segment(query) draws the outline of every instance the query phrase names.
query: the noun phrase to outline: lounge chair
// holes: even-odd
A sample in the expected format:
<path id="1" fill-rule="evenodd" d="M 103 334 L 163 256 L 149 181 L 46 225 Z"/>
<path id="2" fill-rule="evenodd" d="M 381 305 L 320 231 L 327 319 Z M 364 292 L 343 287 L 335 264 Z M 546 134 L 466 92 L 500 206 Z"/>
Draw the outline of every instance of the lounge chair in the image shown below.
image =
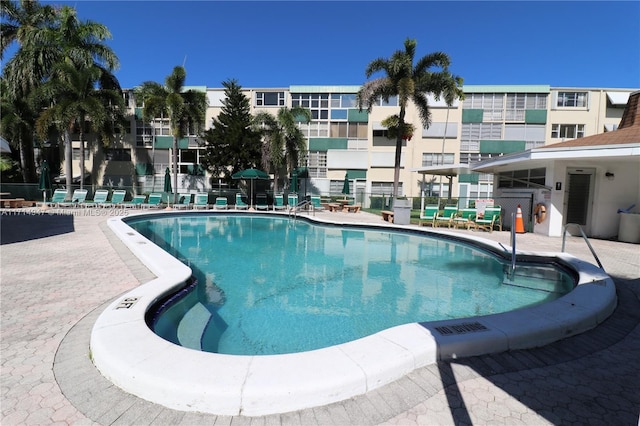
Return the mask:
<path id="1" fill-rule="evenodd" d="M 95 191 L 94 195 L 93 200 L 85 200 L 82 204 L 83 207 L 100 207 L 107 201 L 110 190 L 100 189 Z"/>
<path id="2" fill-rule="evenodd" d="M 83 189 L 76 189 L 73 193 L 70 201 L 66 201 L 58 203 L 58 207 L 76 207 L 81 205 L 86 199 L 87 194 L 89 190 Z"/>
<path id="3" fill-rule="evenodd" d="M 267 196 L 266 194 L 257 194 L 256 199 L 256 209 L 259 210 L 268 210 L 269 206 L 268 207 Z"/>
<path id="4" fill-rule="evenodd" d="M 314 210 L 316 210 L 321 211 L 325 209 L 325 208 L 326 207 L 322 206 L 320 196 L 311 196 L 311 204 Z"/>
<path id="5" fill-rule="evenodd" d="M 469 229 L 473 224 L 477 215 L 477 209 L 473 208 L 464 208 L 459 211 L 457 215 L 453 219 L 453 228 L 464 228 Z"/>
<path id="6" fill-rule="evenodd" d="M 287 211 L 289 212 L 297 208 L 298 200 L 298 195 L 296 194 L 289 194 L 288 197 Z"/>
<path id="7" fill-rule="evenodd" d="M 124 190 L 114 190 L 111 196 L 111 199 L 104 202 L 100 204 L 100 207 L 120 207 L 121 205 L 124 201 L 126 195 L 126 191 Z"/>
<path id="8" fill-rule="evenodd" d="M 126 208 L 139 208 L 145 203 L 146 199 L 146 195 L 134 195 L 131 201 L 126 201 L 119 204 L 119 206 Z"/>
<path id="9" fill-rule="evenodd" d="M 58 207 L 60 203 L 64 202 L 67 193 L 67 189 L 55 189 L 51 199 L 49 202 L 45 202 L 45 205 L 51 207 Z"/>
<path id="10" fill-rule="evenodd" d="M 208 198 L 209 197 L 208 193 L 196 193 L 194 199 L 193 209 L 209 209 Z"/>
<path id="11" fill-rule="evenodd" d="M 445 225 L 450 229 L 453 225 L 453 218 L 457 215 L 458 211 L 458 206 L 445 206 L 444 211 L 442 215 L 438 214 L 435 219 L 434 223 L 434 227 L 439 227 L 437 226 Z"/>
<path id="12" fill-rule="evenodd" d="M 435 219 L 437 217 L 439 210 L 439 205 L 426 205 L 423 211 L 420 215 L 419 226 L 428 225 L 434 227 Z"/>
<path id="13" fill-rule="evenodd" d="M 287 208 L 284 204 L 284 198 L 282 194 L 276 194 L 275 196 L 274 194 L 274 199 L 273 210 L 284 210 Z"/>
<path id="14" fill-rule="evenodd" d="M 189 208 L 191 204 L 191 194 L 188 193 L 178 194 L 178 203 L 172 204 L 172 208 L 179 209 L 189 209 Z"/>
<path id="15" fill-rule="evenodd" d="M 219 210 L 224 210 L 228 209 L 228 202 L 226 197 L 217 197 L 213 206 L 214 209 Z"/>
<path id="16" fill-rule="evenodd" d="M 476 229 L 483 229 L 492 232 L 494 227 L 498 227 L 500 231 L 502 230 L 501 217 L 501 207 L 497 206 L 492 207 L 485 207 L 484 213 L 482 217 L 477 217 L 474 221 L 472 226 Z"/>
<path id="17" fill-rule="evenodd" d="M 160 193 L 151 193 L 148 197 L 147 202 L 143 203 L 142 203 L 141 207 L 144 208 L 160 208 L 161 206 L 162 198 L 162 194 Z"/>
<path id="18" fill-rule="evenodd" d="M 240 193 L 236 193 L 235 204 L 235 209 L 240 210 L 245 210 L 249 208 L 249 205 L 244 202 L 242 198 L 242 194 Z"/>

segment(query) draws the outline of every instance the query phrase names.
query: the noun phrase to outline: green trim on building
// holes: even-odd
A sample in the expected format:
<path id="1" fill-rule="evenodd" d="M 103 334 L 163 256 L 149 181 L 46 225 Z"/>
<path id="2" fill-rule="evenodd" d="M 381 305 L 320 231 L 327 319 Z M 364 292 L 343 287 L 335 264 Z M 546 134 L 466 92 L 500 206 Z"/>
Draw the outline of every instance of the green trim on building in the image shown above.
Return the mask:
<path id="1" fill-rule="evenodd" d="M 547 124 L 547 110 L 525 110 L 525 123 L 532 124 Z"/>
<path id="2" fill-rule="evenodd" d="M 173 146 L 173 136 L 155 136 L 155 148 L 160 149 L 171 149 Z M 183 138 L 178 140 L 178 149 L 187 149 L 189 145 L 189 141 L 188 138 Z"/>
<path id="3" fill-rule="evenodd" d="M 468 174 L 459 174 L 458 179 L 459 183 L 478 183 L 480 174 L 478 173 L 470 173 Z"/>
<path id="4" fill-rule="evenodd" d="M 367 177 L 367 170 L 363 170 L 359 169 L 355 170 L 356 169 L 348 169 L 347 171 L 348 177 L 350 180 L 355 179 L 366 179 Z"/>
<path id="5" fill-rule="evenodd" d="M 330 149 L 348 149 L 348 138 L 309 138 L 309 151 L 327 151 Z"/>
<path id="6" fill-rule="evenodd" d="M 347 121 L 350 122 L 354 122 L 367 123 L 369 115 L 367 111 L 365 110 L 359 111 L 361 110 L 355 109 L 349 109 L 348 112 L 348 116 Z"/>
<path id="7" fill-rule="evenodd" d="M 482 123 L 483 119 L 483 109 L 464 109 L 462 112 L 462 123 Z"/>
<path id="8" fill-rule="evenodd" d="M 149 175 L 153 175 L 154 171 L 153 168 L 153 164 L 149 163 L 136 163 L 135 165 L 135 169 L 136 175 L 140 176 Z"/>
<path id="9" fill-rule="evenodd" d="M 361 86 L 310 86 L 294 85 L 289 87 L 289 91 L 292 93 L 356 93 L 360 90 Z"/>
<path id="10" fill-rule="evenodd" d="M 464 93 L 550 93 L 550 85 L 463 85 L 462 89 Z"/>
<path id="11" fill-rule="evenodd" d="M 142 120 L 143 116 L 143 108 L 139 107 L 135 107 L 134 110 L 135 118 L 138 120 Z"/>
<path id="12" fill-rule="evenodd" d="M 501 140 L 481 140 L 479 153 L 501 154 L 505 154 L 512 153 L 521 152 L 525 151 L 526 147 L 526 142 L 518 140 L 517 141 Z"/>

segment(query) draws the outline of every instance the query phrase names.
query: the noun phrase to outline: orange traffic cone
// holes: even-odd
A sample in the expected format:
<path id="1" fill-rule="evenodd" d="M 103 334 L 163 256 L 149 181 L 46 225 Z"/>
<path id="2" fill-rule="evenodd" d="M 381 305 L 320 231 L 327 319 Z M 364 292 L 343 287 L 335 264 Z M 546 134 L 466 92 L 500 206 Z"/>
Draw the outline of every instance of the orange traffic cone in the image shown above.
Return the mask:
<path id="1" fill-rule="evenodd" d="M 524 225 L 521 207 L 522 206 L 518 205 L 517 208 L 515 220 L 515 232 L 518 233 L 525 233 Z"/>

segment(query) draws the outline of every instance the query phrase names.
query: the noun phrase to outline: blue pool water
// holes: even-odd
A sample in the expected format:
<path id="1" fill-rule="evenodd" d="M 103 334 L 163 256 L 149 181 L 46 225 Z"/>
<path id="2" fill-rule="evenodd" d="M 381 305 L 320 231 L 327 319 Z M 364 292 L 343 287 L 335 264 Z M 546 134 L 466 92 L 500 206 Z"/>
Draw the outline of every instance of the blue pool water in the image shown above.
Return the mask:
<path id="1" fill-rule="evenodd" d="M 321 348 L 354 340 L 394 326 L 408 323 L 467 317 L 504 312 L 553 300 L 572 290 L 575 280 L 562 269 L 540 264 L 518 266 L 514 277 L 506 285 L 504 276 L 510 264 L 491 252 L 454 240 L 394 231 L 320 225 L 281 216 L 215 214 L 211 215 L 166 215 L 126 220 L 130 226 L 192 268 L 198 283 L 192 290 L 184 289 L 176 302 L 166 303 L 161 315 L 153 321 L 154 331 L 165 339 L 190 348 L 217 353 L 246 355 L 291 353 Z"/>

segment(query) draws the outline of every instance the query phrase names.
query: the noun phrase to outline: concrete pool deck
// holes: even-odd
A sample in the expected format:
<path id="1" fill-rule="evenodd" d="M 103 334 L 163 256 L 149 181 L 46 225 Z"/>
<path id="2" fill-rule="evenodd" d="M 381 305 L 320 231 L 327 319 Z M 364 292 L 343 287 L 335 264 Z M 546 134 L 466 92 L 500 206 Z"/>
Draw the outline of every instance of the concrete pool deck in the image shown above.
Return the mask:
<path id="1" fill-rule="evenodd" d="M 106 228 L 106 213 L 85 211 L 74 216 L 73 230 L 48 237 L 2 245 L 2 424 L 98 423 L 141 424 L 418 424 L 495 423 L 545 424 L 597 422 L 623 424 L 637 424 L 640 404 L 640 376 L 636 362 L 640 353 L 639 246 L 630 244 L 596 240 L 591 241 L 606 270 L 615 280 L 618 292 L 619 306 L 610 318 L 594 330 L 538 349 L 461 359 L 426 366 L 401 379 L 361 396 L 326 406 L 278 415 L 255 417 L 205 415 L 171 410 L 142 400 L 122 392 L 98 373 L 89 360 L 88 343 L 93 323 L 109 301 L 153 277 Z M 533 251 L 560 251 L 561 239 L 525 234 L 518 236 L 518 248 Z M 318 214 L 341 221 L 382 223 L 382 218 L 364 213 L 327 213 Z M 594 262 L 583 240 L 568 237 L 566 252 L 590 262 Z M 505 232 L 471 233 L 509 245 L 509 235 Z"/>

